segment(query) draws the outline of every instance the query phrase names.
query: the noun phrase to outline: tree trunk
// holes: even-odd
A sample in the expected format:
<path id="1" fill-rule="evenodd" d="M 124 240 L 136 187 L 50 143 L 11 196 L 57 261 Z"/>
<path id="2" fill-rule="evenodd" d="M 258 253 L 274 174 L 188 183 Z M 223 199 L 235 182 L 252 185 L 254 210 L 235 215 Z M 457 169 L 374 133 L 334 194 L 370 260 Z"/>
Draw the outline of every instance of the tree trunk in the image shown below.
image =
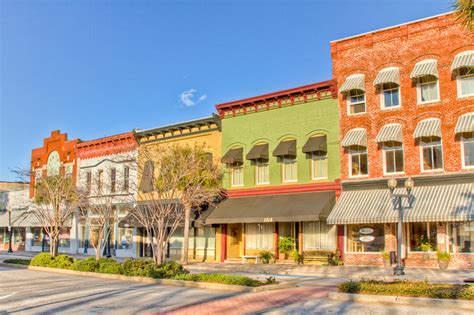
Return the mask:
<path id="1" fill-rule="evenodd" d="M 54 237 L 50 237 L 50 253 L 53 257 L 57 256 L 57 236 L 52 236 Z"/>
<path id="2" fill-rule="evenodd" d="M 191 213 L 191 208 L 187 206 L 186 205 L 185 213 L 184 232 L 184 236 L 181 261 L 182 265 L 186 265 L 190 262 L 188 262 L 189 242 L 190 219 Z"/>
<path id="3" fill-rule="evenodd" d="M 100 260 L 102 248 L 101 247 L 101 240 L 98 240 L 98 244 L 96 248 L 95 254 L 95 258 L 98 262 L 99 258 Z"/>

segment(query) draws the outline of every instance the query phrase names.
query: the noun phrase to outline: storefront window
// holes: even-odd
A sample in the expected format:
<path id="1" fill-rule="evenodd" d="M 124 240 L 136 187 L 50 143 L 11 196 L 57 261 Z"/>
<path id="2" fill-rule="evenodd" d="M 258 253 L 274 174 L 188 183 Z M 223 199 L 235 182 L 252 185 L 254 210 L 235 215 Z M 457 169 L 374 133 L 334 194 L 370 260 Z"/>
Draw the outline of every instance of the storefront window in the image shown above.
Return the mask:
<path id="1" fill-rule="evenodd" d="M 196 249 L 215 249 L 215 228 L 207 227 L 200 227 L 196 229 L 196 233 L 195 238 Z"/>
<path id="2" fill-rule="evenodd" d="M 246 231 L 245 235 L 246 237 L 246 249 L 273 249 L 273 236 L 274 228 L 273 223 L 250 223 L 245 225 Z"/>
<path id="3" fill-rule="evenodd" d="M 25 232 L 26 232 L 24 228 L 14 228 L 13 231 L 13 243 L 16 244 L 20 245 L 24 245 L 25 239 Z"/>
<path id="4" fill-rule="evenodd" d="M 336 230 L 335 226 L 328 225 L 324 222 L 318 221 L 314 221 L 310 222 L 303 222 L 303 250 L 330 250 L 335 249 L 336 234 Z"/>
<path id="5" fill-rule="evenodd" d="M 295 223 L 293 222 L 279 222 L 278 225 L 278 231 L 279 237 L 290 237 L 295 238 Z"/>
<path id="6" fill-rule="evenodd" d="M 32 246 L 42 246 L 43 241 L 43 237 L 42 228 L 36 227 L 38 228 L 32 228 L 33 239 L 32 240 Z"/>
<path id="7" fill-rule="evenodd" d="M 86 244 L 87 232 L 86 226 L 82 225 L 80 225 L 79 228 L 79 247 L 81 248 L 85 248 Z"/>
<path id="8" fill-rule="evenodd" d="M 118 228 L 118 236 L 117 249 L 134 249 L 133 234 L 133 228 Z"/>
<path id="9" fill-rule="evenodd" d="M 361 225 L 347 225 L 347 252 L 379 252 L 385 250 L 385 245 L 384 228 L 383 224 L 365 224 Z"/>
<path id="10" fill-rule="evenodd" d="M 455 223 L 451 224 L 451 242 L 454 246 L 456 252 L 463 253 L 474 253 L 474 220 L 469 222 L 463 222 Z"/>
<path id="11" fill-rule="evenodd" d="M 0 228 L 0 244 L 2 244 L 6 243 L 6 230 L 8 229 L 1 227 Z"/>
<path id="12" fill-rule="evenodd" d="M 437 227 L 436 223 L 411 223 L 409 226 L 409 233 L 410 251 L 437 251 Z"/>
<path id="13" fill-rule="evenodd" d="M 59 240 L 59 247 L 66 247 L 64 248 L 70 247 L 70 228 L 68 228 L 66 229 L 60 233 Z"/>

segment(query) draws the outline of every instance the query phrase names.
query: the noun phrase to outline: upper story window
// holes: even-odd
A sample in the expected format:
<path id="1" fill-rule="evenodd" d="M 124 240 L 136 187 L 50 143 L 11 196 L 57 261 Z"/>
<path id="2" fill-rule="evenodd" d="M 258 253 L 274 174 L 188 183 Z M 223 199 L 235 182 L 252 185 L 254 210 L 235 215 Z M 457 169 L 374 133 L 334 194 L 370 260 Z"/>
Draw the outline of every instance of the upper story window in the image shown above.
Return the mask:
<path id="1" fill-rule="evenodd" d="M 463 115 L 458 118 L 455 129 L 455 133 L 460 136 L 461 140 L 461 144 L 462 164 L 463 168 L 474 168 L 474 112 L 470 112 Z"/>
<path id="2" fill-rule="evenodd" d="M 116 168 L 112 168 L 110 171 L 110 191 L 111 193 L 115 193 L 116 191 Z"/>
<path id="3" fill-rule="evenodd" d="M 86 190 L 87 194 L 90 194 L 92 189 L 92 173 L 91 171 L 87 171 L 86 176 Z"/>
<path id="4" fill-rule="evenodd" d="M 273 156 L 277 157 L 281 161 L 282 165 L 282 182 L 297 182 L 297 143 L 295 139 L 291 140 L 284 140 L 280 142 L 273 152 Z"/>
<path id="5" fill-rule="evenodd" d="M 243 175 L 243 148 L 238 147 L 231 149 L 222 157 L 221 162 L 226 164 L 230 171 L 230 186 L 235 187 L 244 186 Z"/>
<path id="6" fill-rule="evenodd" d="M 439 170 L 443 169 L 443 158 L 441 138 L 441 123 L 439 119 L 435 118 L 430 118 L 420 121 L 417 125 L 414 132 L 414 138 L 419 140 L 420 149 L 421 171 L 427 171 Z"/>
<path id="7" fill-rule="evenodd" d="M 257 143 L 251 149 L 246 156 L 246 159 L 251 161 L 255 168 L 255 184 L 259 185 L 260 184 L 269 184 L 269 168 L 268 164 L 269 158 L 269 154 L 268 143 Z"/>
<path id="8" fill-rule="evenodd" d="M 458 97 L 463 97 L 474 96 L 474 50 L 462 52 L 456 55 L 451 66 L 451 69 L 455 74 L 457 78 L 457 85 Z"/>
<path id="9" fill-rule="evenodd" d="M 348 115 L 364 113 L 366 112 L 365 82 L 365 75 L 361 74 L 354 74 L 347 77 L 345 81 L 339 89 L 341 93 L 345 94 L 347 102 L 347 107 Z"/>
<path id="10" fill-rule="evenodd" d="M 327 146 L 327 135 L 317 135 L 308 139 L 303 147 L 302 151 L 310 156 L 311 162 L 311 179 L 314 180 L 324 179 L 328 178 L 328 169 Z"/>
<path id="11" fill-rule="evenodd" d="M 123 191 L 128 192 L 130 187 L 129 188 L 130 184 L 129 182 L 130 174 L 130 168 L 127 166 L 125 166 L 123 172 L 124 172 L 123 177 Z"/>
<path id="12" fill-rule="evenodd" d="M 358 128 L 348 131 L 340 144 L 345 148 L 348 154 L 349 170 L 349 177 L 355 177 L 364 176 L 368 175 L 368 164 L 367 141 L 366 130 L 362 128 Z"/>
<path id="13" fill-rule="evenodd" d="M 270 183 L 269 174 L 269 165 L 268 160 L 258 159 L 260 160 L 255 160 L 256 179 L 256 183 L 257 185 L 268 184 Z"/>
<path id="14" fill-rule="evenodd" d="M 380 95 L 381 107 L 383 109 L 393 108 L 401 106 L 400 99 L 400 78 L 399 69 L 395 67 L 390 67 L 381 70 L 374 81 L 374 86 L 378 87 Z"/>
<path id="15" fill-rule="evenodd" d="M 415 65 L 409 77 L 416 82 L 417 86 L 417 96 L 418 104 L 422 104 L 427 103 L 436 102 L 440 100 L 439 93 L 439 85 L 437 64 L 437 60 L 432 59 L 428 59 L 419 62 Z"/>
<path id="16" fill-rule="evenodd" d="M 384 172 L 386 174 L 400 173 L 404 172 L 404 160 L 403 147 L 402 143 L 403 141 L 402 128 L 401 124 L 388 124 L 383 126 L 379 132 L 376 137 L 376 142 L 381 144 L 383 152 Z"/>
<path id="17" fill-rule="evenodd" d="M 103 182 L 103 170 L 99 170 L 97 176 L 97 191 L 100 196 L 102 194 Z"/>

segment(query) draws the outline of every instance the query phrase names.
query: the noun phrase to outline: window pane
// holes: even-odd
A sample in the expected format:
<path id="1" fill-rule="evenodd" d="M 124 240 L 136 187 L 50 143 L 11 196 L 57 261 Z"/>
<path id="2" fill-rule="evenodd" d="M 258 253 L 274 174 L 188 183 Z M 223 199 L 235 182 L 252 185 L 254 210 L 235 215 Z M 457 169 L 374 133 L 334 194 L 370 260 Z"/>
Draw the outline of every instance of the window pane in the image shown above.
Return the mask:
<path id="1" fill-rule="evenodd" d="M 381 251 L 385 249 L 385 245 L 384 228 L 383 224 L 366 224 L 362 225 L 348 225 L 347 234 L 347 252 L 377 252 Z"/>
<path id="2" fill-rule="evenodd" d="M 443 167 L 443 163 L 442 150 L 441 146 L 437 146 L 433 147 L 433 152 L 434 168 L 437 169 L 442 169 Z"/>
<path id="3" fill-rule="evenodd" d="M 421 100 L 424 102 L 436 100 L 438 99 L 438 90 L 437 83 L 438 82 L 434 81 L 430 83 L 421 84 L 420 87 Z"/>
<path id="4" fill-rule="evenodd" d="M 457 248 L 457 252 L 468 253 L 474 253 L 474 222 L 465 222 L 452 224 L 451 230 L 452 232 L 454 242 Z"/>
<path id="5" fill-rule="evenodd" d="M 386 173 L 391 173 L 395 172 L 395 166 L 394 151 L 386 151 L 385 154 L 386 169 Z"/>
<path id="6" fill-rule="evenodd" d="M 474 75 L 472 75 L 470 76 L 461 78 L 460 80 L 461 82 L 461 95 L 470 95 L 474 94 Z"/>
<path id="7" fill-rule="evenodd" d="M 396 106 L 400 105 L 399 100 L 399 92 L 398 88 L 396 89 L 394 89 L 384 90 L 384 103 L 385 107 L 389 107 Z"/>
<path id="8" fill-rule="evenodd" d="M 404 170 L 403 150 L 404 149 L 398 149 L 400 150 L 396 150 L 394 154 L 395 155 L 394 160 L 395 158 L 395 171 L 398 172 L 403 172 Z"/>
<path id="9" fill-rule="evenodd" d="M 263 164 L 257 164 L 256 169 L 257 180 L 257 184 L 264 184 L 269 182 L 269 168 L 268 164 L 267 164 L 261 163 Z M 256 163 L 260 163 L 262 162 L 258 162 Z"/>
<path id="10" fill-rule="evenodd" d="M 365 103 L 359 103 L 361 104 L 351 105 L 350 109 L 351 113 L 352 114 L 361 113 L 365 112 Z"/>
<path id="11" fill-rule="evenodd" d="M 119 228 L 118 231 L 117 249 L 132 249 L 134 248 L 133 235 L 133 229 L 131 228 Z"/>
<path id="12" fill-rule="evenodd" d="M 432 152 L 432 148 L 430 147 L 427 147 L 423 148 L 423 170 L 432 170 L 433 168 L 433 164 L 431 152 Z"/>
<path id="13" fill-rule="evenodd" d="M 463 146 L 464 162 L 464 166 L 474 166 L 474 138 L 469 138 L 467 139 L 463 139 Z"/>
<path id="14" fill-rule="evenodd" d="M 32 246 L 41 246 L 43 241 L 43 239 L 42 228 L 33 228 L 32 234 L 33 234 Z"/>
<path id="15" fill-rule="evenodd" d="M 367 154 L 365 153 L 360 155 L 360 175 L 367 175 L 368 173 L 368 167 L 367 158 Z"/>
<path id="16" fill-rule="evenodd" d="M 312 177 L 313 179 L 322 178 L 327 178 L 327 157 L 325 156 L 318 156 L 313 154 L 312 159 L 312 173 L 313 171 Z"/>
<path id="17" fill-rule="evenodd" d="M 273 249 L 273 223 L 259 223 L 257 224 L 246 224 L 246 231 L 245 235 L 246 239 L 246 249 Z"/>
<path id="18" fill-rule="evenodd" d="M 231 171 L 232 173 L 232 186 L 239 186 L 243 184 L 243 168 L 241 167 L 233 167 Z"/>
<path id="19" fill-rule="evenodd" d="M 359 175 L 360 170 L 359 159 L 359 155 L 356 154 L 351 156 L 351 172 L 352 176 L 356 176 Z"/>
<path id="20" fill-rule="evenodd" d="M 410 248 L 411 251 L 436 251 L 436 245 L 437 241 L 436 238 L 437 232 L 436 223 L 411 223 L 409 228 Z M 427 230 L 429 226 L 429 231 Z"/>

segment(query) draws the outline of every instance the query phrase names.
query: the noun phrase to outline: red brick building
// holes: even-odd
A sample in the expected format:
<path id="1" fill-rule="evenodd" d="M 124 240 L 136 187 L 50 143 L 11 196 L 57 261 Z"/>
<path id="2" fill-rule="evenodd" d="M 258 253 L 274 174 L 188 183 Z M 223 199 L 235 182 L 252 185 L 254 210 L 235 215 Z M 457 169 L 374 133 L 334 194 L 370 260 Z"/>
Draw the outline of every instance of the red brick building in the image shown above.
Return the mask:
<path id="1" fill-rule="evenodd" d="M 387 178 L 399 178 L 399 192 L 406 177 L 410 177 L 416 182 L 413 191 L 414 201 L 407 205 L 403 234 L 403 257 L 406 265 L 437 266 L 436 251 L 452 252 L 451 267 L 474 267 L 474 211 L 473 207 L 474 155 L 474 36 L 458 23 L 454 14 L 449 13 L 331 42 L 331 51 L 333 63 L 333 76 L 339 87 L 340 138 L 341 142 L 341 178 L 343 182 L 343 194 L 327 221 L 339 225 L 339 246 L 344 252 L 345 264 L 383 264 L 381 251 L 395 251 L 397 211 L 393 211 Z"/>

